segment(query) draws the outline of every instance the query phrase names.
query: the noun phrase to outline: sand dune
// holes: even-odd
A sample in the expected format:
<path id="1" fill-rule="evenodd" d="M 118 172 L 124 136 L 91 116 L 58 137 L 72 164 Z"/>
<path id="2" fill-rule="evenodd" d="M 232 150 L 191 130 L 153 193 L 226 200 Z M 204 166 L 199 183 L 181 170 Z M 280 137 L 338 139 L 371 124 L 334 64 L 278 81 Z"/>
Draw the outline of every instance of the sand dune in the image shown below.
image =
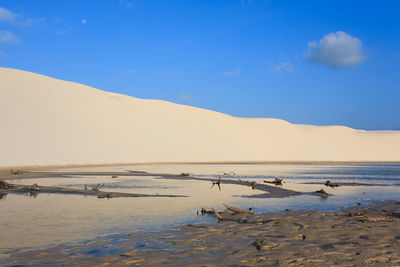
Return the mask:
<path id="1" fill-rule="evenodd" d="M 66 165 L 159 162 L 256 161 L 400 161 L 400 131 L 363 131 L 340 126 L 324 126 L 297 125 L 278 119 L 255 119 L 239 118 L 203 109 L 157 100 L 147 100 L 106 92 L 90 87 L 75 83 L 63 81 L 24 71 L 0 68 L 0 167 Z"/>

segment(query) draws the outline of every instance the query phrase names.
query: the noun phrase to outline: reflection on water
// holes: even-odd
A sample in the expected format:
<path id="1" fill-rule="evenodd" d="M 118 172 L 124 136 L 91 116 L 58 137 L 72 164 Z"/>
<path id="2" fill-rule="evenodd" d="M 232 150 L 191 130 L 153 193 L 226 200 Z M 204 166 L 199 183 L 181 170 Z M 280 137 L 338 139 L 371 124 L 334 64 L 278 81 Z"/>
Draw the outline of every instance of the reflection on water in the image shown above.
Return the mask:
<path id="1" fill-rule="evenodd" d="M 83 189 L 86 184 L 89 188 L 99 183 L 105 183 L 103 190 L 147 194 L 169 194 L 186 195 L 188 198 L 129 198 L 99 199 L 94 197 L 54 194 L 40 194 L 32 197 L 10 194 L 0 196 L 0 209 L 2 213 L 0 217 L 0 252 L 9 248 L 49 246 L 65 242 L 72 242 L 91 239 L 95 237 L 113 234 L 121 235 L 139 230 L 149 230 L 164 227 L 175 227 L 186 223 L 211 222 L 216 220 L 207 216 L 196 216 L 196 211 L 202 207 L 222 209 L 223 203 L 246 209 L 251 207 L 257 212 L 267 212 L 288 209 L 300 209 L 333 210 L 375 200 L 400 199 L 400 186 L 356 186 L 329 188 L 319 184 L 304 184 L 304 182 L 324 182 L 325 180 L 349 182 L 358 182 L 390 185 L 400 183 L 400 164 L 355 163 L 347 164 L 306 164 L 302 163 L 292 164 L 287 163 L 283 164 L 208 164 L 164 165 L 140 165 L 117 167 L 105 167 L 70 169 L 72 171 L 111 171 L 140 170 L 155 173 L 176 173 L 189 172 L 199 177 L 218 177 L 256 181 L 260 183 L 277 177 L 285 179 L 282 187 L 304 192 L 310 192 L 323 188 L 334 195 L 326 199 L 305 195 L 280 199 L 265 199 L 242 197 L 265 193 L 248 187 L 221 183 L 221 190 L 206 181 L 186 181 L 170 180 L 147 176 L 120 176 L 116 178 L 109 176 L 74 176 L 63 178 L 48 178 L 13 181 L 15 183 L 66 187 Z M 91 254 L 106 253 L 101 251 L 87 251 Z M 228 175 L 222 176 L 223 172 L 235 172 Z"/>

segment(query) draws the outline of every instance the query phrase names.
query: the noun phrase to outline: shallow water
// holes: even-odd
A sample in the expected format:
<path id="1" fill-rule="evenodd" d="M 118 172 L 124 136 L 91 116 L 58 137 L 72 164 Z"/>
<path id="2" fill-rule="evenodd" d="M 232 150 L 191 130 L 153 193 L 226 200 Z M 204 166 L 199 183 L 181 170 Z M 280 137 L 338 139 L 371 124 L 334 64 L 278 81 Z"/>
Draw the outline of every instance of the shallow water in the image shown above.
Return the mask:
<path id="1" fill-rule="evenodd" d="M 284 188 L 305 192 L 310 192 L 323 188 L 334 195 L 326 199 L 307 195 L 285 198 L 274 198 L 266 199 L 245 197 L 265 193 L 245 186 L 222 184 L 222 191 L 207 181 L 182 181 L 162 179 L 146 176 L 121 176 L 114 178 L 103 176 L 31 179 L 14 181 L 14 183 L 47 185 L 76 188 L 83 188 L 86 183 L 89 187 L 101 183 L 105 183 L 104 191 L 112 191 L 151 194 L 169 194 L 186 195 L 186 198 L 130 198 L 98 199 L 94 197 L 54 194 L 39 194 L 35 197 L 9 194 L 0 199 L 0 208 L 2 212 L 0 219 L 0 250 L 5 251 L 11 248 L 27 248 L 47 247 L 66 242 L 76 242 L 91 239 L 95 237 L 129 233 L 140 230 L 150 230 L 175 227 L 186 223 L 213 222 L 214 218 L 207 216 L 197 216 L 196 212 L 203 207 L 222 209 L 223 203 L 246 209 L 250 207 L 257 212 L 266 212 L 293 209 L 335 210 L 374 200 L 400 200 L 400 187 L 394 184 L 400 184 L 400 164 L 396 163 L 317 163 L 312 164 L 298 163 L 271 163 L 269 164 L 187 164 L 165 165 L 140 165 L 117 167 L 105 167 L 70 169 L 68 171 L 111 171 L 142 170 L 154 173 L 174 173 L 189 172 L 198 177 L 218 177 L 256 181 L 271 180 L 276 177 L 284 179 Z M 331 188 L 316 184 L 304 184 L 308 182 L 323 182 L 327 180 L 379 184 L 383 186 L 354 186 Z M 222 175 L 232 171 L 236 174 Z"/>

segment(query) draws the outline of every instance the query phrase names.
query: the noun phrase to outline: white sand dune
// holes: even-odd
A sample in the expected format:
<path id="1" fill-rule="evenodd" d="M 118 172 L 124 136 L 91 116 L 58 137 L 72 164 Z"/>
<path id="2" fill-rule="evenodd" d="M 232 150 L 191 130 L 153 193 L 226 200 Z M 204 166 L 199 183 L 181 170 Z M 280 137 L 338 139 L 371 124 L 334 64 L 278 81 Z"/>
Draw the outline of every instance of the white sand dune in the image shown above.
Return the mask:
<path id="1" fill-rule="evenodd" d="M 33 73 L 0 67 L 0 167 L 23 166 L 37 166 L 158 162 L 199 162 L 222 161 L 400 161 L 400 131 L 363 131 L 340 126 L 319 126 L 297 125 L 276 119 L 257 119 L 239 118 L 203 109 L 157 100 L 147 100 L 106 92 L 76 83 L 62 81 Z"/>

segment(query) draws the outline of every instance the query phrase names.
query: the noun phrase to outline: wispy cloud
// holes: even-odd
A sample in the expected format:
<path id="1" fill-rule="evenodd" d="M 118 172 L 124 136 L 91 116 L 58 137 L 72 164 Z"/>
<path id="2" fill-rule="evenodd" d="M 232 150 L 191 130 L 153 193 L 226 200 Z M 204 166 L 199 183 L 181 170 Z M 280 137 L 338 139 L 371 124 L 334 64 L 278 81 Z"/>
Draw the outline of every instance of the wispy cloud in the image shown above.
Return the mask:
<path id="1" fill-rule="evenodd" d="M 183 74 L 182 70 L 175 70 L 177 71 L 173 70 L 170 70 L 169 73 L 173 76 L 179 76 Z"/>
<path id="2" fill-rule="evenodd" d="M 134 69 L 128 69 L 124 71 L 124 74 L 127 75 L 131 75 L 136 74 L 136 70 Z"/>
<path id="3" fill-rule="evenodd" d="M 0 7 L 0 21 L 7 22 L 12 22 L 16 20 L 18 16 L 16 13 L 14 13 L 7 9 L 2 7 Z"/>
<path id="4" fill-rule="evenodd" d="M 240 71 L 240 68 L 238 68 L 234 71 L 225 72 L 224 75 L 225 76 L 230 77 L 234 76 L 239 75 Z"/>
<path id="5" fill-rule="evenodd" d="M 82 19 L 81 22 L 83 24 L 87 24 L 87 19 Z"/>
<path id="6" fill-rule="evenodd" d="M 253 2 L 253 0 L 241 0 L 241 3 L 243 6 L 248 4 L 252 4 Z"/>
<path id="7" fill-rule="evenodd" d="M 189 95 L 185 93 L 180 93 L 182 94 L 179 94 L 178 98 L 185 103 L 187 103 L 187 104 L 192 102 L 192 96 Z"/>
<path id="8" fill-rule="evenodd" d="M 119 0 L 120 7 L 121 6 L 126 8 L 130 8 L 134 6 L 135 2 L 136 1 L 130 0 Z"/>
<path id="9" fill-rule="evenodd" d="M 8 31 L 0 31 L 0 43 L 7 44 L 16 44 L 20 42 L 18 38 L 12 33 Z"/>
<path id="10" fill-rule="evenodd" d="M 286 63 L 279 63 L 275 64 L 271 67 L 269 71 L 272 72 L 284 72 L 282 71 L 290 72 L 294 71 L 294 68 L 292 64 L 288 62 L 284 62 Z"/>
<path id="11" fill-rule="evenodd" d="M 11 11 L 3 7 L 0 7 L 0 22 L 7 22 L 15 25 L 21 27 L 30 27 L 34 26 L 38 24 L 41 24 L 46 22 L 46 18 L 35 18 L 25 17 Z"/>
<path id="12" fill-rule="evenodd" d="M 338 31 L 335 33 L 331 33 L 323 36 L 321 40 L 308 43 L 308 50 L 306 54 L 306 58 L 312 62 L 316 64 L 326 65 L 331 68 L 339 69 L 359 64 L 363 62 L 366 58 L 362 52 L 362 43 L 359 39 L 352 36 L 342 31 Z"/>
<path id="13" fill-rule="evenodd" d="M 400 55 L 400 50 L 396 50 L 396 52 L 395 50 L 392 56 L 393 59 L 395 59 L 399 57 Z"/>

